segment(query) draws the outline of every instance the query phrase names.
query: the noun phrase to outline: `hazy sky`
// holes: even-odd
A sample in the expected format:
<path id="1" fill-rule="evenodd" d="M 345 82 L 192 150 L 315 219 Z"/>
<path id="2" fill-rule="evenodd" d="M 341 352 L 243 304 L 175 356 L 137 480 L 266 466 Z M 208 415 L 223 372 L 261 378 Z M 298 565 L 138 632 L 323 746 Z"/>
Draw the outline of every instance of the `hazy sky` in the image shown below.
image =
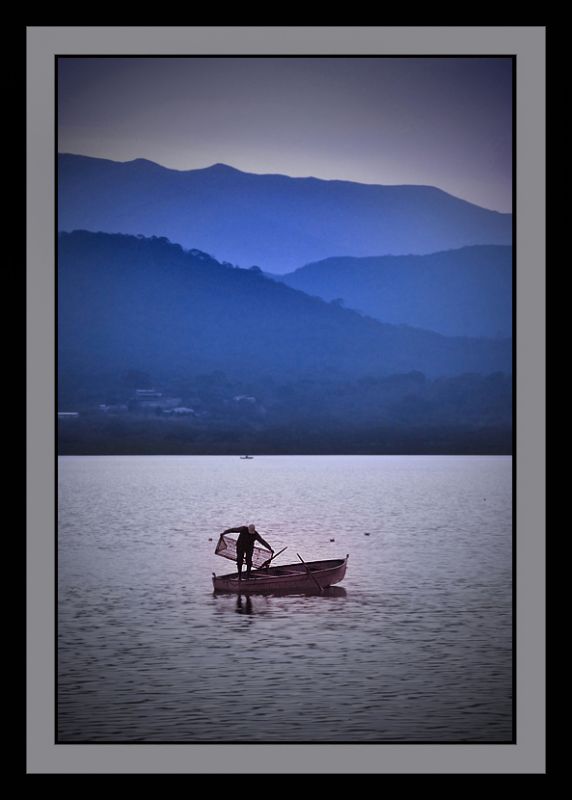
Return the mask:
<path id="1" fill-rule="evenodd" d="M 142 157 L 181 171 L 223 162 L 248 172 L 273 173 L 384 184 L 429 184 L 492 210 L 511 211 L 512 183 L 512 60 L 497 58 L 128 58 L 59 58 L 59 151 L 124 161 Z"/>

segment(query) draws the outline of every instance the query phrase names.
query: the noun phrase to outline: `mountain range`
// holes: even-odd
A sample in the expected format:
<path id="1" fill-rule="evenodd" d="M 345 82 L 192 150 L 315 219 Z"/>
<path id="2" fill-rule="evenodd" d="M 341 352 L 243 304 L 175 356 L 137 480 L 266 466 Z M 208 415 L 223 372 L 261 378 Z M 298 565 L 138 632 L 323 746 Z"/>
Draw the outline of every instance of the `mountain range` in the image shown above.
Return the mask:
<path id="1" fill-rule="evenodd" d="M 288 274 L 272 276 L 292 287 L 357 310 L 390 324 L 403 324 L 435 331 L 450 336 L 491 337 L 510 337 L 512 313 L 512 248 L 507 245 L 479 245 L 426 255 L 388 256 L 361 258 L 337 257 L 306 265 Z"/>
<path id="2" fill-rule="evenodd" d="M 428 376 L 511 371 L 511 343 L 509 339 L 494 340 L 447 337 L 434 332 L 403 326 L 388 325 L 264 277 L 258 269 L 246 270 L 223 265 L 197 249 L 188 252 L 164 239 L 78 231 L 58 235 L 58 329 L 60 386 L 69 388 L 76 381 L 89 381 L 92 387 L 125 370 L 146 370 L 161 380 L 222 369 L 229 376 L 286 382 L 303 378 L 350 380 L 369 375 L 380 376 L 419 370 Z"/>
<path id="3" fill-rule="evenodd" d="M 511 244 L 512 216 L 479 207 L 431 186 L 370 185 L 346 181 L 246 173 L 224 164 L 187 171 L 172 170 L 145 159 L 121 162 L 70 154 L 58 155 L 58 228 L 67 232 L 78 229 L 149 236 L 164 236 L 186 248 L 196 248 L 218 259 L 245 267 L 256 265 L 272 273 L 291 272 L 302 265 L 332 257 L 374 257 L 390 255 L 426 254 L 481 244 Z"/>

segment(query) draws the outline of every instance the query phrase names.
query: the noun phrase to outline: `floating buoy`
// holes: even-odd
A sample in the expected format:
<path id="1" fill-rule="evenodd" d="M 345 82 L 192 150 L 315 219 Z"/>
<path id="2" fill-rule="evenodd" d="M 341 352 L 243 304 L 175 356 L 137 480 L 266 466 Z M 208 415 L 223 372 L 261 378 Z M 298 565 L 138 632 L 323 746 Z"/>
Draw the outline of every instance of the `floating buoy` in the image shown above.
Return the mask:
<path id="1" fill-rule="evenodd" d="M 336 539 L 332 538 L 331 537 L 330 542 L 335 542 L 335 540 Z"/>
<path id="2" fill-rule="evenodd" d="M 369 536 L 371 534 L 367 532 L 364 533 L 365 536 Z"/>
<path id="3" fill-rule="evenodd" d="M 212 541 L 212 537 L 209 537 L 208 541 Z"/>

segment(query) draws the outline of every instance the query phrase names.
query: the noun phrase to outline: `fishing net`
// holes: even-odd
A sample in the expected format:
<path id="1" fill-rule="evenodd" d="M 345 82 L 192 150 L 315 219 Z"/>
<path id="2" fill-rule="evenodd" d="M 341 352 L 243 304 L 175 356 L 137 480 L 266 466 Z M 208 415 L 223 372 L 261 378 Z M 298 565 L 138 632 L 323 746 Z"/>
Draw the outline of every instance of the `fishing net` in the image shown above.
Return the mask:
<path id="1" fill-rule="evenodd" d="M 237 562 L 237 543 L 238 535 L 222 534 L 215 549 L 215 554 Z M 252 564 L 254 568 L 259 568 L 271 557 L 272 553 L 268 550 L 255 543 L 252 556 Z"/>

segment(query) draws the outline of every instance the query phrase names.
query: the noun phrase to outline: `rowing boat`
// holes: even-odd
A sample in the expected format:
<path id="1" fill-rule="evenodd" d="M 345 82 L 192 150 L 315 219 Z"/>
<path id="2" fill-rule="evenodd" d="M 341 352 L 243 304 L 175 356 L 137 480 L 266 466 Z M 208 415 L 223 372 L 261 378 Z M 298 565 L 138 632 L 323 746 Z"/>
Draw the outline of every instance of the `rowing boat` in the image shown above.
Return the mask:
<path id="1" fill-rule="evenodd" d="M 238 579 L 238 572 L 217 577 L 213 572 L 213 585 L 215 592 L 252 593 L 317 592 L 342 581 L 345 575 L 349 555 L 344 558 L 283 565 L 253 570 L 249 579 L 245 578 L 243 573 L 242 581 Z"/>

